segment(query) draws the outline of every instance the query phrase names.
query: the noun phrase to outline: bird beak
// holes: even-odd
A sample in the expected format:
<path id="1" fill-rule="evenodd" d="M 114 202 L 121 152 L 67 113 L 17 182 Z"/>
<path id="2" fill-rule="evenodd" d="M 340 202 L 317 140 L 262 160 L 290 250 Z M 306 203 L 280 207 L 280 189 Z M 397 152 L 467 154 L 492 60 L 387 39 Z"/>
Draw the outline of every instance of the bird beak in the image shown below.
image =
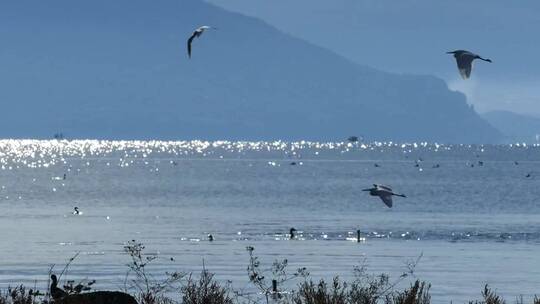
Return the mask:
<path id="1" fill-rule="evenodd" d="M 364 189 L 361 191 L 370 191 L 372 189 Z"/>

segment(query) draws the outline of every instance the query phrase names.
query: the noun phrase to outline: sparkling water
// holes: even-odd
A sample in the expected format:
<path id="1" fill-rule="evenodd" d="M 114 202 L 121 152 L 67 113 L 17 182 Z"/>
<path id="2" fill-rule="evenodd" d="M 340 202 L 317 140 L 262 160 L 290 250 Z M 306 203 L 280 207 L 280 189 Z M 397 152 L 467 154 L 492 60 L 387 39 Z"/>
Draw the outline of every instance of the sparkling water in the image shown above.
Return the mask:
<path id="1" fill-rule="evenodd" d="M 236 288 L 244 288 L 248 281 L 246 269 L 248 262 L 247 246 L 253 246 L 261 261 L 269 266 L 276 259 L 288 259 L 291 273 L 298 267 L 307 267 L 313 278 L 352 278 L 354 266 L 365 265 L 370 273 L 389 273 L 394 279 L 407 270 L 406 264 L 422 256 L 412 276 L 397 286 L 404 289 L 415 278 L 430 281 L 433 301 L 447 303 L 478 299 L 484 284 L 488 283 L 509 300 L 520 295 L 529 298 L 540 290 L 540 146 L 521 145 L 502 146 L 374 143 L 256 142 L 67 141 L 3 140 L 0 144 L 0 288 L 20 284 L 45 289 L 49 269 L 59 273 L 71 256 L 81 253 L 69 268 L 68 277 L 74 279 L 96 279 L 95 289 L 122 289 L 129 259 L 122 251 L 128 240 L 143 241 L 148 251 L 159 255 L 152 268 L 156 276 L 172 270 L 200 272 L 203 264 L 221 280 L 231 280 Z M 395 192 L 407 194 L 407 198 L 394 197 L 394 208 L 387 208 L 380 199 L 362 191 L 374 183 L 390 185 Z M 288 233 L 291 226 L 297 229 L 296 238 L 290 241 Z M 360 231 L 366 242 L 356 243 L 356 230 Z M 72 214 L 76 205 L 83 214 Z M 211 233 L 215 241 L 206 240 Z"/>

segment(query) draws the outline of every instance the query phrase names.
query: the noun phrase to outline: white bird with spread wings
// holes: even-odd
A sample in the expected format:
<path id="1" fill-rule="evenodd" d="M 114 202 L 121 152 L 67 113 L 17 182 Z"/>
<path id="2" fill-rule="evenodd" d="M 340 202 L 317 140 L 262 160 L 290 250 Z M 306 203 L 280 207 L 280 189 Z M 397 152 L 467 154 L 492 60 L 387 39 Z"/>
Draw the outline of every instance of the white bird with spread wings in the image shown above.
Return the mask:
<path id="1" fill-rule="evenodd" d="M 212 29 L 216 30 L 218 28 L 216 28 L 209 26 L 204 25 L 196 29 L 189 38 L 187 42 L 187 46 L 188 54 L 189 58 L 191 58 L 192 48 L 192 43 L 194 39 L 199 37 L 207 30 Z"/>

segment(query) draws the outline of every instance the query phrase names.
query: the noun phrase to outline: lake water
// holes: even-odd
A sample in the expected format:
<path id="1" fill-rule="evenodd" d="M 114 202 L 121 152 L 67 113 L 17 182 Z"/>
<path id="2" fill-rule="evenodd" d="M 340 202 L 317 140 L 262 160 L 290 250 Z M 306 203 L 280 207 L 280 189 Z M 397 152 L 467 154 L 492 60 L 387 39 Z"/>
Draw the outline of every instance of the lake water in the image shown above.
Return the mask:
<path id="1" fill-rule="evenodd" d="M 238 289 L 246 285 L 248 256 L 245 246 L 252 246 L 262 262 L 269 265 L 277 258 L 288 258 L 291 272 L 298 267 L 307 267 L 313 278 L 352 277 L 354 265 L 366 264 L 370 273 L 389 273 L 395 278 L 405 271 L 407 262 L 422 256 L 415 270 L 415 276 L 432 284 L 432 295 L 435 303 L 460 303 L 479 297 L 484 284 L 488 283 L 511 301 L 520 294 L 528 298 L 540 291 L 540 147 L 523 145 L 491 146 L 374 143 L 370 144 L 258 142 L 59 141 L 3 140 L 0 144 L 0 287 L 21 284 L 45 288 L 49 268 L 54 264 L 57 273 L 74 253 L 81 252 L 69 269 L 69 279 L 97 279 L 96 289 L 122 288 L 129 258 L 122 252 L 125 242 L 134 239 L 143 242 L 149 251 L 160 254 L 152 269 L 156 275 L 171 270 L 200 271 L 203 264 L 221 280 L 231 280 Z M 374 183 L 388 184 L 408 198 L 394 198 L 394 208 L 389 209 L 377 198 L 361 191 Z M 287 234 L 291 227 L 298 229 L 298 240 L 288 240 Z M 352 242 L 359 228 L 367 242 Z M 76 216 L 71 213 L 76 205 L 84 214 Z M 404 288 L 411 282 L 406 280 L 397 287 Z M 210 232 L 215 242 L 206 241 Z"/>

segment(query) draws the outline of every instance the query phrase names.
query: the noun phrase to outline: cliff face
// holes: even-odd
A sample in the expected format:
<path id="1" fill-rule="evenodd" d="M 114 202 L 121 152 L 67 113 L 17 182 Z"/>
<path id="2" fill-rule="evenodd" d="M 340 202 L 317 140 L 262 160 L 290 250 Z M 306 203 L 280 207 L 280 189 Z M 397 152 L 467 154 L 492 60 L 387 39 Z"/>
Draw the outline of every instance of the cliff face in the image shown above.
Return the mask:
<path id="1" fill-rule="evenodd" d="M 341 140 L 350 135 L 361 135 L 370 140 L 422 140 L 446 142 L 495 142 L 501 134 L 482 119 L 467 104 L 464 95 L 450 91 L 442 80 L 428 76 L 395 75 L 355 64 L 331 52 L 285 34 L 256 19 L 229 12 L 197 0 L 163 0 L 158 4 L 141 0 L 130 0 L 79 2 L 69 0 L 37 1 L 21 1 L 0 3 L 0 37 L 4 44 L 0 50 L 0 101 L 4 114 L 0 124 L 0 137 L 49 138 L 58 131 L 71 138 L 145 139 L 208 139 L 259 140 L 282 139 Z M 185 41 L 194 28 L 204 24 L 216 26 L 218 31 L 209 31 L 194 41 L 192 60 L 187 58 Z"/>

